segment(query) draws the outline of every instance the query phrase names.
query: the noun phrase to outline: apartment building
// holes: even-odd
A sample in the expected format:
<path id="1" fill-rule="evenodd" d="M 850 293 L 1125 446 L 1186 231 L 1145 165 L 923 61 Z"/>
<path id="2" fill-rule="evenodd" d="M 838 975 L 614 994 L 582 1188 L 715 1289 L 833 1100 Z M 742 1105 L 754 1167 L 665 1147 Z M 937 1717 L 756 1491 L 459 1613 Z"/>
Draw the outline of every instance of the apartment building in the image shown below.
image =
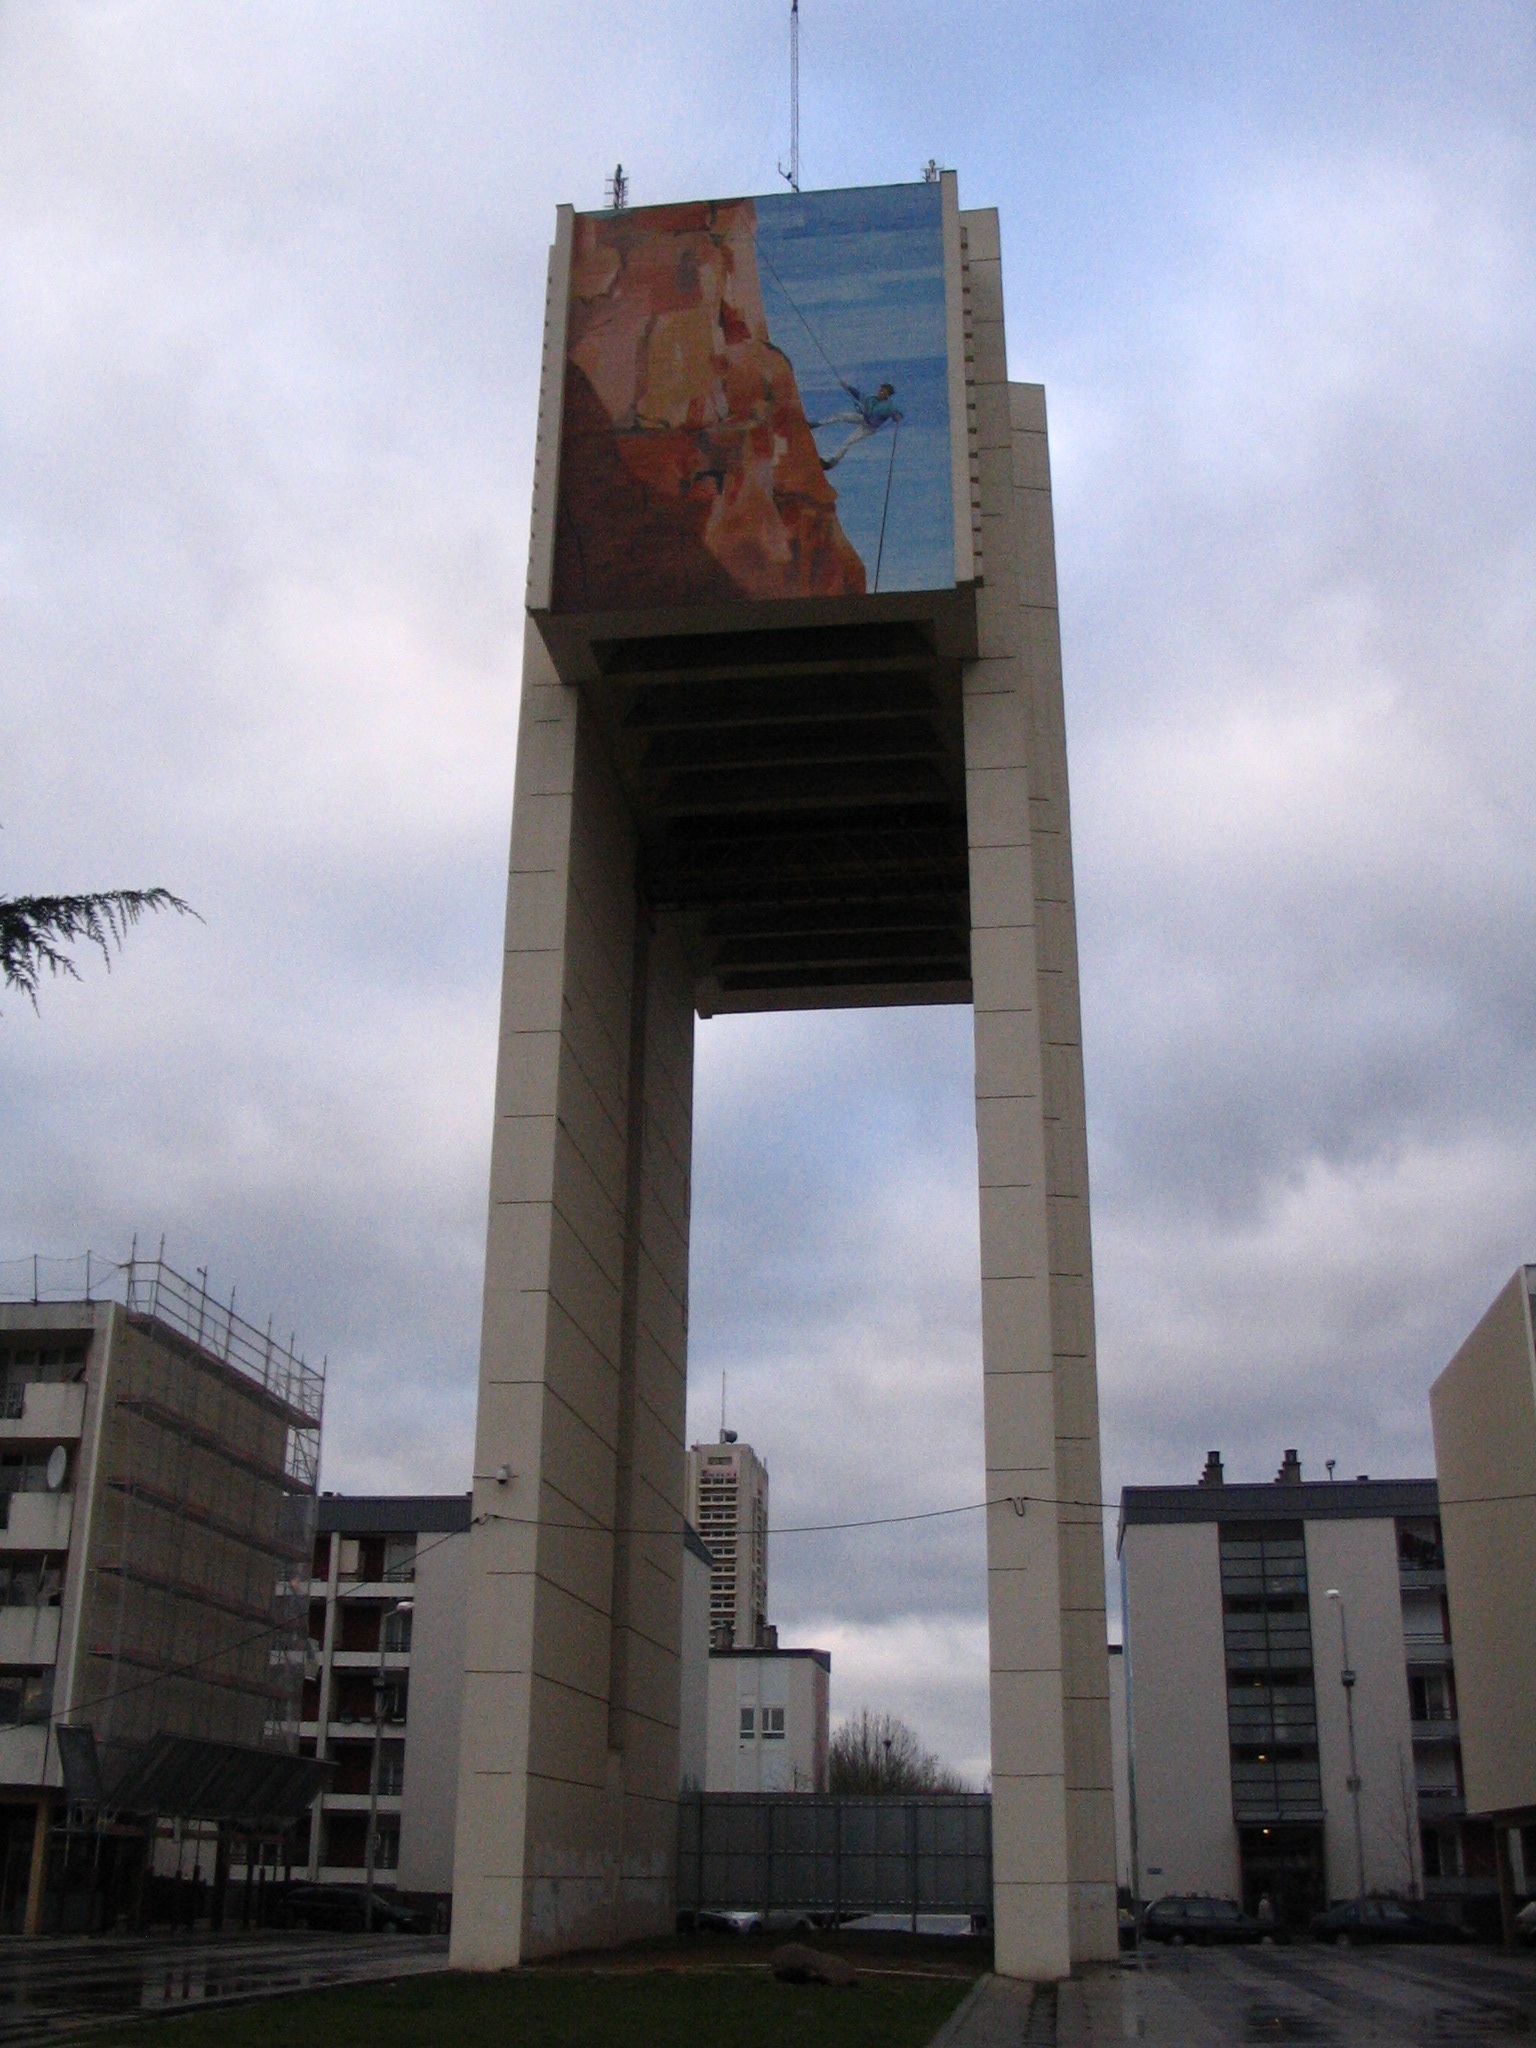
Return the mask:
<path id="1" fill-rule="evenodd" d="M 718 1445 L 694 1445 L 686 1456 L 685 1513 L 711 1554 L 711 1633 L 714 1646 L 748 1651 L 758 1645 L 767 1622 L 767 1567 L 769 1511 L 769 1471 L 750 1446 L 736 1441 L 732 1432 L 723 1431 Z"/>
<path id="2" fill-rule="evenodd" d="M 1438 1493 L 1433 1479 L 1304 1482 L 1296 1452 L 1288 1451 L 1273 1483 L 1230 1484 L 1214 1451 L 1197 1485 L 1125 1489 L 1117 1535 L 1122 1576 L 1132 1882 L 1144 1901 L 1185 1890 L 1240 1898 L 1250 1911 L 1267 1894 L 1282 1917 L 1296 1923 L 1330 1899 L 1366 1891 L 1437 1900 L 1448 1913 L 1483 1920 L 1497 1905 L 1492 1830 L 1467 1818 L 1458 1719 L 1458 1690 Z"/>
<path id="3" fill-rule="evenodd" d="M 705 1789 L 710 1792 L 826 1792 L 828 1779 L 830 1652 L 814 1648 L 779 1648 L 772 1628 L 758 1649 L 713 1649 L 708 1661 L 708 1744 Z"/>
<path id="4" fill-rule="evenodd" d="M 1457 1699 L 1468 1810 L 1493 1822 L 1507 1902 L 1518 1882 L 1536 1880 L 1536 1345 L 1532 1335 L 1536 1266 L 1522 1266 L 1510 1279 L 1431 1389 L 1430 1399 L 1444 1532 L 1447 1587 L 1457 1631 Z"/>
<path id="5" fill-rule="evenodd" d="M 310 1830 L 308 1874 L 322 1881 L 355 1885 L 366 1877 L 369 1806 L 376 1806 L 375 1883 L 419 1899 L 447 1900 L 451 1896 L 464 1671 L 470 1496 L 323 1496 L 319 1500 L 309 1592 L 309 1633 L 312 1673 L 304 1687 L 300 1751 L 333 1764 L 332 1784 L 317 1803 Z M 380 1755 L 376 1799 L 371 1787 L 375 1739 Z"/>
<path id="6" fill-rule="evenodd" d="M 77 1298 L 25 1300 L 0 1303 L 0 1930 L 37 1931 L 44 1923 L 44 1880 L 64 1776 L 60 1749 L 88 1741 L 91 1771 L 109 1791 L 156 1744 L 175 1739 L 290 1752 L 295 1746 L 304 1649 L 303 1581 L 312 1532 L 325 1376 L 158 1259 L 96 1270 L 120 1299 L 98 1299 L 89 1272 Z M 151 1834 L 115 1831 L 91 1876 L 93 1899 L 129 1884 Z M 50 1889 L 52 1924 L 71 1924 L 62 1881 Z"/>

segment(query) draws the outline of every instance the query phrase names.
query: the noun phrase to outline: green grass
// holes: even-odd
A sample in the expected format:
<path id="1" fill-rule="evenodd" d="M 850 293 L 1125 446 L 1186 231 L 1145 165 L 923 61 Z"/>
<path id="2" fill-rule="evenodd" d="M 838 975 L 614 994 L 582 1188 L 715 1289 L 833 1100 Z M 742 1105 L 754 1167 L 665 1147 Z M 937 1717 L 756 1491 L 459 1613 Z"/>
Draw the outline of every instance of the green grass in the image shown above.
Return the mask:
<path id="1" fill-rule="evenodd" d="M 738 2048 L 922 2048 L 970 1987 L 970 1977 L 865 1976 L 851 1989 L 780 1985 L 766 1971 L 738 1968 L 718 1970 L 647 1969 L 614 1973 L 568 1969 L 515 1972 L 493 1977 L 442 1975 L 305 1994 L 91 2032 L 89 2042 L 135 2048 L 405 2048 L 639 2048 L 712 2048 L 717 2041 Z"/>

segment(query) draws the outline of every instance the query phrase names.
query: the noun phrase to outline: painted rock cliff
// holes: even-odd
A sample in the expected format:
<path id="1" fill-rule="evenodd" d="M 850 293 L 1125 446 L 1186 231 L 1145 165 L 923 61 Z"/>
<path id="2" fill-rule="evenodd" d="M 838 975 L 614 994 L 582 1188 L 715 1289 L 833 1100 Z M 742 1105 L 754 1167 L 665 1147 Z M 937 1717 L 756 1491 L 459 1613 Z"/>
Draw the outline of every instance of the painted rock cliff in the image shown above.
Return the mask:
<path id="1" fill-rule="evenodd" d="M 579 218 L 575 224 L 553 599 L 557 610 L 698 604 L 742 597 L 769 599 L 864 593 L 865 567 L 838 523 L 836 491 L 822 469 L 790 361 L 769 339 L 755 255 L 755 207 L 748 199 Z"/>

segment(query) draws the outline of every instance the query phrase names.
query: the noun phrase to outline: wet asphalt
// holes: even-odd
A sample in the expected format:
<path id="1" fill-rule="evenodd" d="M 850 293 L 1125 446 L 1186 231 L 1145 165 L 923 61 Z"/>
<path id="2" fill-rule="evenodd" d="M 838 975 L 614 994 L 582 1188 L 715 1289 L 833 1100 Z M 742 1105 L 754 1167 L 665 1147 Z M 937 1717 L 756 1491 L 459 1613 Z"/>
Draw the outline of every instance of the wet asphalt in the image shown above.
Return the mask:
<path id="1" fill-rule="evenodd" d="M 28 2048 L 37 2043 L 89 2039 L 92 2026 L 107 2020 L 182 2012 L 209 2005 L 352 1982 L 371 1981 L 446 1969 L 446 1938 L 387 1935 L 285 1933 L 145 1939 L 111 1937 L 0 1941 L 0 2048 Z"/>
<path id="2" fill-rule="evenodd" d="M 1341 2048 L 1494 2048 L 1536 2040 L 1536 1954 L 1477 1948 L 1399 1947 L 1344 1951 L 1304 1945 L 1292 1948 L 1156 1951 L 1144 1971 L 1129 1967 L 1100 1972 L 1058 1989 L 1054 2033 L 1061 2048 L 1101 2048 L 1101 2044 L 1139 2042 L 1147 2048 L 1247 2048 L 1259 2043 L 1310 2048 L 1339 2043 Z"/>

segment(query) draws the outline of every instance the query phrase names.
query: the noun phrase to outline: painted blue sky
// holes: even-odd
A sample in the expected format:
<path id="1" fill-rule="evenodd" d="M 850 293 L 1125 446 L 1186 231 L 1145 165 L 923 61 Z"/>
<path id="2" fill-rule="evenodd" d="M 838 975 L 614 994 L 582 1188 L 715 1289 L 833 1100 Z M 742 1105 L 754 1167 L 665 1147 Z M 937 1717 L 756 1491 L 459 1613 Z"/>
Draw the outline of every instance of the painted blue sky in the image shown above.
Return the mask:
<path id="1" fill-rule="evenodd" d="M 326 1486 L 463 1488 L 470 1458 L 497 1001 L 545 264 L 556 203 L 595 207 L 619 158 L 636 204 L 774 189 L 788 146 L 788 0 L 706 14 L 694 4 L 479 0 L 46 0 L 0 16 L 0 888 L 169 884 L 207 919 L 141 928 L 120 961 L 0 1013 L 0 1254 L 126 1248 L 135 1230 L 331 1359 Z M 1214 1444 L 1236 1477 L 1267 1478 L 1293 1443 L 1310 1471 L 1423 1472 L 1429 1379 L 1536 1237 L 1536 55 L 1527 0 L 1086 0 L 1072 6 L 802 0 L 802 181 L 830 189 L 911 182 L 931 156 L 959 168 L 961 204 L 1000 207 L 1010 373 L 1045 383 L 1050 414 L 1080 921 L 1106 1484 L 1193 1476 Z M 979 1486 L 977 1236 L 968 1014 L 960 1009 L 712 1022 L 699 1031 L 691 1339 L 695 1430 L 713 1431 L 725 1366 L 734 1423 L 769 1456 L 778 1524 L 955 1504 Z M 964 1518 L 842 1541 L 774 1538 L 770 1604 L 788 1639 L 833 1649 L 833 1712 L 891 1704 L 957 1764 L 986 1768 L 985 1597 L 979 1526 Z"/>
<path id="2" fill-rule="evenodd" d="M 771 338 L 791 359 L 808 417 L 825 458 L 847 442 L 854 405 L 844 384 L 869 397 L 890 381 L 902 420 L 856 443 L 829 473 L 837 491 L 839 523 L 865 563 L 869 588 L 883 591 L 949 588 L 954 583 L 953 521 L 940 189 L 918 183 L 827 192 L 772 195 L 756 199 L 759 278 Z"/>

